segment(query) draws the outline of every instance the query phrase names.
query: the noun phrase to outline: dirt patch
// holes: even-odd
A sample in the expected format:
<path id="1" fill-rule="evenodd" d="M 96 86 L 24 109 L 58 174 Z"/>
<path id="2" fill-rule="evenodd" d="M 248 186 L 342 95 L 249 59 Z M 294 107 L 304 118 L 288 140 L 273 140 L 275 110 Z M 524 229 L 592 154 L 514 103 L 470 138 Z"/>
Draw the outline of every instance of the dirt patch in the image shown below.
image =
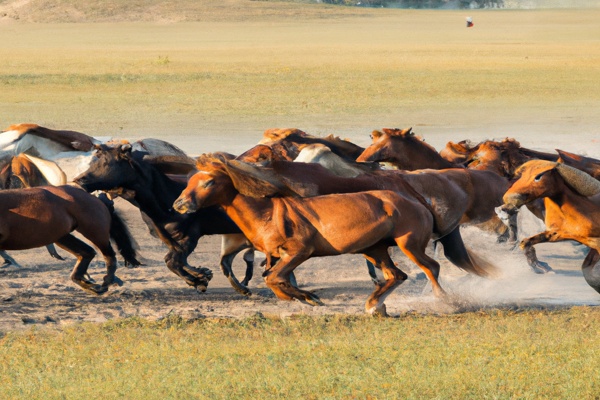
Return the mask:
<path id="1" fill-rule="evenodd" d="M 261 254 L 257 253 L 254 279 L 250 285 L 253 295 L 248 298 L 235 292 L 217 267 L 220 244 L 220 236 L 202 237 L 196 252 L 191 257 L 191 264 L 212 268 L 215 276 L 206 293 L 200 293 L 189 287 L 166 268 L 163 259 L 166 249 L 158 240 L 149 235 L 136 209 L 124 202 L 119 202 L 118 207 L 126 217 L 137 240 L 146 265 L 134 269 L 120 268 L 118 275 L 125 283 L 120 287 L 113 287 L 103 296 L 89 295 L 69 280 L 70 270 L 74 264 L 73 256 L 61 252 L 68 260 L 60 262 L 50 258 L 44 248 L 11 253 L 24 268 L 20 269 L 12 267 L 0 269 L 0 332 L 24 329 L 33 325 L 58 327 L 83 321 L 98 322 L 133 316 L 156 319 L 175 314 L 185 318 L 224 317 L 240 318 L 259 313 L 284 317 L 294 314 L 316 315 L 337 313 L 360 314 L 364 312 L 364 303 L 372 289 L 363 258 L 357 255 L 346 255 L 308 260 L 296 270 L 300 286 L 318 294 L 326 306 L 313 307 L 299 303 L 277 300 L 261 279 Z M 550 263 L 557 271 L 552 275 L 536 275 L 530 272 L 521 253 L 504 244 L 496 244 L 494 237 L 469 226 L 462 231 L 466 244 L 479 254 L 494 262 L 502 271 L 502 276 L 491 281 L 466 274 L 447 262 L 442 254 L 437 256 L 442 266 L 441 282 L 451 295 L 445 301 L 434 298 L 427 282 L 404 256 L 395 251 L 393 257 L 410 278 L 389 296 L 386 302 L 388 311 L 392 316 L 410 312 L 437 313 L 453 313 L 492 307 L 535 307 L 566 306 L 579 304 L 600 305 L 600 296 L 586 284 L 578 267 L 585 254 L 585 248 L 568 243 L 538 246 L 540 258 Z M 103 275 L 104 263 L 96 257 L 89 272 L 98 281 Z M 239 277 L 243 272 L 243 262 L 240 258 L 234 265 Z M 538 229 L 534 220 L 528 229 Z"/>

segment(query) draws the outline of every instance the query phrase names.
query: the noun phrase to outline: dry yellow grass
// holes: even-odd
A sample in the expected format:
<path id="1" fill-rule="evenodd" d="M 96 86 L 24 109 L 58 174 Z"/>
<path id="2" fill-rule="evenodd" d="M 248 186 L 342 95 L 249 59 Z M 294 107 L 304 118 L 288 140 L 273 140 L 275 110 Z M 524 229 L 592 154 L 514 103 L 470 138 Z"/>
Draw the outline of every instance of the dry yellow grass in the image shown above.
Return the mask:
<path id="1" fill-rule="evenodd" d="M 600 32 L 597 28 L 599 10 L 495 11 L 472 12 L 477 27 L 465 29 L 463 11 L 360 10 L 362 17 L 315 20 L 311 17 L 236 22 L 68 24 L 14 24 L 4 26 L 0 54 L 0 120 L 4 124 L 32 121 L 56 127 L 77 128 L 96 134 L 113 134 L 120 126 L 132 134 L 144 132 L 157 135 L 175 127 L 181 133 L 223 125 L 242 126 L 255 132 L 274 126 L 296 126 L 307 129 L 320 125 L 338 126 L 341 132 L 353 126 L 378 127 L 403 123 L 444 126 L 454 125 L 486 115 L 494 122 L 503 121 L 555 120 L 567 124 L 573 121 L 598 122 L 597 107 L 600 102 Z"/>

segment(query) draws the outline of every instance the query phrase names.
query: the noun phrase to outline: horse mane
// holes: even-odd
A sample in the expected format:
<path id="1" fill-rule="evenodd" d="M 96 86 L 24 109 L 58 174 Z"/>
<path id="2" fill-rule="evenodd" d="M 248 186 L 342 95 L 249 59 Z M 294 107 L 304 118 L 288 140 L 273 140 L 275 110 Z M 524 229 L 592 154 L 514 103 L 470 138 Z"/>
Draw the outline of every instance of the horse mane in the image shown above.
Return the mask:
<path id="1" fill-rule="evenodd" d="M 556 163 L 556 169 L 568 185 L 578 193 L 583 196 L 588 197 L 593 196 L 600 193 L 600 182 L 585 172 L 562 163 Z"/>
<path id="2" fill-rule="evenodd" d="M 235 159 L 235 155 L 225 152 L 215 152 L 213 153 L 204 153 L 197 157 L 196 162 L 196 168 L 199 169 L 208 168 L 206 167 L 218 168 L 218 166 L 223 166 L 227 161 Z"/>
<path id="3" fill-rule="evenodd" d="M 284 178 L 279 175 L 271 168 L 259 167 L 255 165 L 238 160 L 231 160 L 225 163 L 225 169 L 232 181 L 235 188 L 243 195 L 256 198 L 269 197 L 296 197 L 300 196 L 305 197 L 306 193 L 302 192 L 301 186 L 296 186 L 292 188 L 292 184 Z"/>

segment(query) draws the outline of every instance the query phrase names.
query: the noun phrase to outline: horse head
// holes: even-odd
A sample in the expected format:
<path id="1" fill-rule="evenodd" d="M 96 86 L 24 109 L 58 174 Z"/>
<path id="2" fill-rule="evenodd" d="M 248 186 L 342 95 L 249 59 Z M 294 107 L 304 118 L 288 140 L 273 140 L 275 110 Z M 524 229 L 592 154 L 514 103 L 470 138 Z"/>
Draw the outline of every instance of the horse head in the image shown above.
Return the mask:
<path id="1" fill-rule="evenodd" d="M 136 182 L 138 174 L 134 168 L 135 161 L 132 155 L 132 148 L 130 144 L 125 144 L 116 146 L 102 145 L 94 145 L 93 155 L 92 159 L 87 170 L 75 178 L 74 182 L 82 186 L 85 190 L 89 192 L 97 190 L 108 190 L 132 185 Z"/>
<path id="2" fill-rule="evenodd" d="M 569 166 L 555 162 L 544 160 L 532 160 L 525 163 L 517 169 L 516 173 L 519 177 L 507 191 L 503 197 L 504 204 L 503 210 L 512 213 L 521 206 L 539 198 L 552 197 L 558 195 L 563 196 L 569 189 L 580 196 L 589 197 L 600 193 L 600 182 L 584 172 Z"/>
<path id="3" fill-rule="evenodd" d="M 362 162 L 370 161 L 375 162 L 390 162 L 399 169 L 412 170 L 427 168 L 448 168 L 454 166 L 442 158 L 435 149 L 424 141 L 422 137 L 415 135 L 411 128 L 405 129 L 391 129 L 385 128 L 381 131 L 373 131 L 371 135 L 373 142 L 355 161 Z"/>
<path id="4" fill-rule="evenodd" d="M 477 149 L 479 145 L 474 145 L 471 141 L 467 139 L 456 143 L 450 141 L 446 145 L 439 153 L 441 157 L 452 163 L 457 164 L 462 164 L 466 162 Z"/>

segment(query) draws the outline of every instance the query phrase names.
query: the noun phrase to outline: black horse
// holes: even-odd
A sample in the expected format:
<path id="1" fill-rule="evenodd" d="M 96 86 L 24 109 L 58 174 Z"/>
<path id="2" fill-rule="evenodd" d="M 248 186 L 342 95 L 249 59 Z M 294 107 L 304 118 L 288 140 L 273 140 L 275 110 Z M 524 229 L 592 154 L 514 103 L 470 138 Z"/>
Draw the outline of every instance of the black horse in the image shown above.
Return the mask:
<path id="1" fill-rule="evenodd" d="M 174 172 L 171 168 L 175 165 L 178 172 L 182 172 L 182 164 L 185 170 L 185 162 L 157 162 L 145 152 L 132 151 L 130 145 L 115 146 L 99 145 L 95 147 L 94 157 L 87 171 L 78 176 L 74 181 L 88 191 L 103 190 L 124 190 L 131 193 L 130 201 L 140 209 L 145 220 L 151 227 L 159 238 L 168 246 L 169 250 L 165 257 L 167 267 L 191 286 L 204 292 L 213 275 L 209 268 L 196 268 L 189 265 L 187 259 L 196 246 L 201 236 L 219 234 L 224 235 L 220 264 L 222 271 L 236 290 L 245 295 L 251 294 L 246 284 L 252 277 L 254 262 L 254 254 L 248 242 L 234 222 L 219 207 L 210 207 L 189 215 L 182 215 L 172 210 L 172 204 L 186 186 L 187 179 L 179 180 L 166 174 Z M 244 249 L 250 249 L 243 255 L 247 266 L 244 280 L 240 283 L 232 271 L 232 262 L 235 256 Z M 189 158 L 188 171 L 194 170 L 193 160 Z"/>

